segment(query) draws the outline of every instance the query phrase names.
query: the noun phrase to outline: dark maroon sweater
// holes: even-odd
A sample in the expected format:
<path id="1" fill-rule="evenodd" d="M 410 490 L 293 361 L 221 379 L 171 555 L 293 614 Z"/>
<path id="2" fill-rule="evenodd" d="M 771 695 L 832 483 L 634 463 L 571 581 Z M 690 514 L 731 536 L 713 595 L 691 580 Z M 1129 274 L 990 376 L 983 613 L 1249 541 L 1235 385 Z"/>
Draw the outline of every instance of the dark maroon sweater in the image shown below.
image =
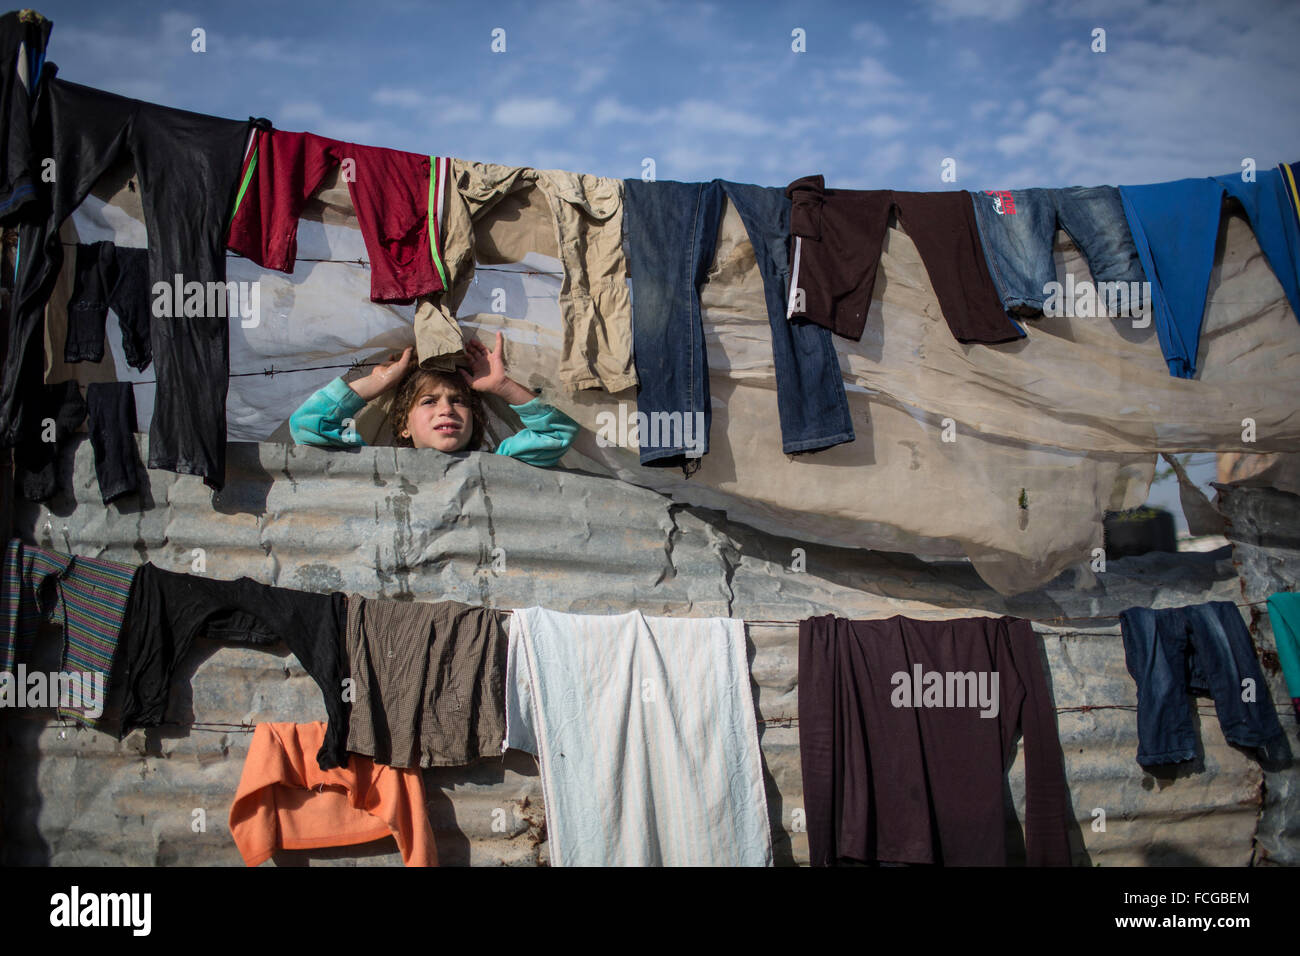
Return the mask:
<path id="1" fill-rule="evenodd" d="M 799 647 L 799 724 L 805 807 L 811 863 L 816 866 L 852 861 L 958 865 L 1006 865 L 1007 857 L 1004 774 L 1012 759 L 1017 731 L 1024 735 L 1026 796 L 1025 831 L 1029 865 L 1070 865 L 1068 798 L 1056 721 L 1039 655 L 1038 639 L 1027 621 L 1010 617 L 923 621 L 898 616 L 884 620 L 852 621 L 828 615 L 801 621 Z M 997 715 L 982 717 L 977 693 L 968 693 L 982 678 L 986 692 L 992 692 L 992 673 L 997 673 Z M 944 693 L 937 692 L 933 671 L 943 678 Z M 974 674 L 974 680 L 948 679 L 948 674 Z"/>

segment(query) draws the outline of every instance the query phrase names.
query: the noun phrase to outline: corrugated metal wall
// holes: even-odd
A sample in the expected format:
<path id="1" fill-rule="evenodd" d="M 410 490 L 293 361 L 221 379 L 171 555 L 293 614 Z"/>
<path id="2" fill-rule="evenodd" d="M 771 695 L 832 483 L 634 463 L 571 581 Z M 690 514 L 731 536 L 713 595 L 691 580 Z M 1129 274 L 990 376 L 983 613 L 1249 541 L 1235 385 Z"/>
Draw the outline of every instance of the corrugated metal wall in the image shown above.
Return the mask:
<path id="1" fill-rule="evenodd" d="M 209 577 L 247 576 L 281 586 L 420 600 L 452 599 L 500 607 L 539 604 L 563 611 L 738 616 L 751 621 L 793 621 L 813 613 L 951 617 L 984 610 L 1039 619 L 1112 614 L 1125 607 L 1243 599 L 1243 582 L 1227 548 L 1208 554 L 1153 555 L 1111 563 L 1104 573 L 1068 572 L 1045 589 L 1006 599 L 985 586 L 968 565 L 820 546 L 761 533 L 613 479 L 530 466 L 494 455 L 451 456 L 393 448 L 332 451 L 272 444 L 230 446 L 227 488 L 214 497 L 198 479 L 153 471 L 144 504 L 100 505 L 89 443 L 82 441 L 63 457 L 67 494 L 42 507 L 16 504 L 15 532 L 27 541 L 78 553 L 187 571 L 201 548 Z M 254 722 L 325 719 L 319 691 L 292 656 L 202 642 L 178 673 L 166 726 L 117 739 L 104 733 L 61 727 L 46 712 L 10 711 L 3 716 L 3 862 L 10 864 L 239 865 L 226 820 Z M 1203 758 L 1167 776 L 1148 775 L 1136 762 L 1135 688 L 1127 673 L 1117 627 L 1045 628 L 1043 642 L 1076 819 L 1079 864 L 1248 864 L 1265 799 L 1265 776 L 1256 762 L 1224 742 L 1208 700 L 1198 708 Z M 547 861 L 540 786 L 533 758 L 516 752 L 471 766 L 424 771 L 440 857 L 446 864 L 533 865 Z M 802 800 L 797 721 L 797 633 L 792 625 L 753 624 L 748 630 L 777 862 L 806 863 L 806 837 L 792 825 Z M 1296 807 L 1276 795 L 1300 790 L 1292 769 L 1269 776 L 1268 856 L 1277 863 L 1296 860 Z M 389 865 L 401 862 L 391 839 L 368 846 L 278 854 L 279 864 Z M 1020 757 L 1008 777 L 1011 803 L 1024 812 Z M 806 551 L 806 571 L 789 571 L 795 547 Z M 57 663 L 57 641 L 49 640 L 41 651 Z M 1273 700 L 1286 700 L 1279 678 L 1272 678 Z"/>
<path id="2" fill-rule="evenodd" d="M 1300 589 L 1300 497 L 1269 487 L 1252 488 L 1218 485 L 1218 509 L 1224 515 L 1240 576 L 1242 597 L 1245 602 L 1264 602 L 1272 592 Z M 1293 767 L 1282 772 L 1265 772 L 1263 810 L 1257 836 L 1257 863 L 1300 866 L 1300 773 Z M 1278 670 L 1274 639 L 1267 609 L 1258 605 L 1251 610 L 1253 624 L 1258 625 L 1266 672 Z M 1295 721 L 1290 716 L 1285 685 L 1278 683 L 1273 689 L 1275 698 L 1289 714 L 1281 720 L 1294 742 Z"/>

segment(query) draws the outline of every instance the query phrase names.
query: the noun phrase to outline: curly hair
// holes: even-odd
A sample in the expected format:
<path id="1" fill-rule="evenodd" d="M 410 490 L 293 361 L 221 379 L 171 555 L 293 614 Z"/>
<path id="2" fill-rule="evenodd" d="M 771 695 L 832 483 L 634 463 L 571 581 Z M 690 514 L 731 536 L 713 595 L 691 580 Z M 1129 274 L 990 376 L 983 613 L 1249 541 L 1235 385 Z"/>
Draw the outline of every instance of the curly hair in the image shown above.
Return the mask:
<path id="1" fill-rule="evenodd" d="M 441 385 L 452 389 L 465 401 L 470 411 L 473 423 L 469 442 L 463 450 L 481 450 L 485 441 L 486 429 L 486 419 L 479 396 L 458 374 L 420 368 L 416 366 L 409 370 L 398 385 L 389 412 L 389 421 L 395 444 L 405 447 L 414 447 L 410 436 L 403 437 L 401 432 L 406 429 L 409 412 L 426 387 Z"/>

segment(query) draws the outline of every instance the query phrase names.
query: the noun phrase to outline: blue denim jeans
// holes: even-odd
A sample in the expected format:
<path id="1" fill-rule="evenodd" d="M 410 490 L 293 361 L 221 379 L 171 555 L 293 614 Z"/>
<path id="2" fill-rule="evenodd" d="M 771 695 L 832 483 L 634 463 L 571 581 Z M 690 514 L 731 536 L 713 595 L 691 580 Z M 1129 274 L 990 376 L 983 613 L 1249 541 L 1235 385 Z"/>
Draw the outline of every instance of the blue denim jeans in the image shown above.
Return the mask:
<path id="1" fill-rule="evenodd" d="M 1106 186 L 1053 189 L 1036 188 L 1001 192 L 971 192 L 984 255 L 1005 309 L 1023 315 L 1041 314 L 1047 294 L 1046 285 L 1057 280 L 1052 248 L 1058 223 L 1071 237 L 1087 259 L 1094 282 L 1142 282 L 1146 279 L 1117 188 Z M 1141 303 L 1130 302 L 1130 314 L 1135 314 Z"/>
<path id="2" fill-rule="evenodd" d="M 1289 752 L 1271 696 L 1242 617 L 1234 603 L 1221 601 L 1170 609 L 1129 608 L 1120 615 L 1127 668 L 1138 686 L 1138 762 L 1144 766 L 1174 763 L 1196 758 L 1195 728 L 1188 691 L 1212 695 L 1224 737 L 1228 742 L 1243 747 L 1262 748 L 1261 756 L 1269 760 L 1284 760 Z M 1253 700 L 1244 701 L 1243 680 L 1253 680 Z"/>
<path id="3" fill-rule="evenodd" d="M 683 466 L 707 453 L 711 414 L 707 365 L 699 295 L 714 255 L 725 195 L 729 196 L 745 223 L 763 280 L 771 334 L 784 453 L 811 452 L 855 439 L 843 383 L 830 331 L 807 323 L 791 323 L 785 318 L 790 203 L 781 189 L 715 181 L 707 183 L 650 182 L 626 180 L 624 216 L 632 278 L 633 342 L 639 386 L 637 411 L 647 416 L 678 413 L 682 416 L 702 415 L 705 430 L 698 444 L 661 440 L 651 446 L 642 440 L 640 464 L 655 466 Z"/>

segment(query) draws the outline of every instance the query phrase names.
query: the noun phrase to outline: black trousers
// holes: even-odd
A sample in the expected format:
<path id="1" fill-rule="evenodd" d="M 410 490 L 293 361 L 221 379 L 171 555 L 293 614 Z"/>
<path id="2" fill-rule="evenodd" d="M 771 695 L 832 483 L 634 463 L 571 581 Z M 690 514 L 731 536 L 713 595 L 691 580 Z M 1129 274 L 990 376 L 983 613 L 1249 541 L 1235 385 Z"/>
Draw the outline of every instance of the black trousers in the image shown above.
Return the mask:
<path id="1" fill-rule="evenodd" d="M 135 437 L 137 423 L 132 382 L 95 382 L 88 384 L 86 398 L 88 426 L 102 502 L 106 505 L 119 498 L 138 491 L 139 458 Z"/>
<path id="2" fill-rule="evenodd" d="M 52 78 L 42 88 L 33 135 L 36 142 L 48 142 L 55 166 L 43 218 L 22 227 L 8 350 L 0 377 L 0 444 L 9 448 L 37 428 L 31 398 L 38 391 L 43 371 L 43 312 L 64 260 L 58 230 L 105 172 L 125 154 L 134 159 L 146 222 L 151 287 L 161 282 L 172 288 L 178 274 L 181 282 L 225 282 L 225 230 L 236 192 L 250 124 L 162 107 Z M 202 477 L 217 490 L 224 483 L 229 330 L 224 293 L 191 317 L 153 318 L 150 334 L 156 381 L 155 411 L 149 434 L 149 467 Z"/>
<path id="3" fill-rule="evenodd" d="M 59 449 L 65 445 L 87 417 L 88 407 L 76 381 L 67 381 L 58 384 L 39 386 L 38 399 L 38 417 L 41 422 L 52 421 L 53 428 L 19 444 L 14 453 L 15 484 L 19 495 L 30 501 L 45 501 L 53 496 L 61 487 L 58 459 Z"/>
<path id="4" fill-rule="evenodd" d="M 110 242 L 102 241 L 91 244 L 77 244 L 73 290 L 67 313 L 68 320 L 64 359 L 68 364 L 82 361 L 99 362 L 104 358 L 106 317 L 109 307 L 117 314 L 125 356 L 129 365 L 143 372 L 151 362 L 149 334 L 151 303 L 147 249 L 119 247 Z"/>
<path id="5" fill-rule="evenodd" d="M 120 636 L 117 667 L 113 679 L 125 683 L 121 714 L 121 737 L 137 727 L 159 726 L 166 712 L 172 673 L 188 651 L 195 637 L 203 634 L 212 639 L 260 644 L 285 643 L 322 690 L 329 722 L 318 760 L 322 770 L 347 765 L 348 706 L 344 700 L 342 638 L 347 620 L 347 598 L 341 593 L 320 594 L 265 585 L 246 577 L 231 581 L 166 571 L 146 562 L 134 579 Z"/>

